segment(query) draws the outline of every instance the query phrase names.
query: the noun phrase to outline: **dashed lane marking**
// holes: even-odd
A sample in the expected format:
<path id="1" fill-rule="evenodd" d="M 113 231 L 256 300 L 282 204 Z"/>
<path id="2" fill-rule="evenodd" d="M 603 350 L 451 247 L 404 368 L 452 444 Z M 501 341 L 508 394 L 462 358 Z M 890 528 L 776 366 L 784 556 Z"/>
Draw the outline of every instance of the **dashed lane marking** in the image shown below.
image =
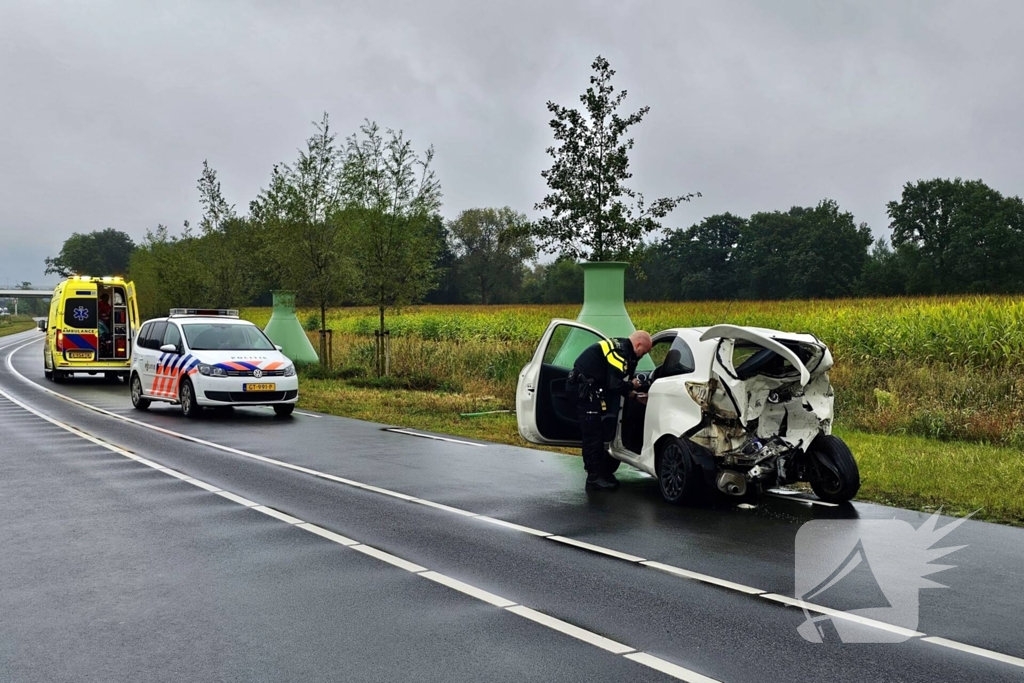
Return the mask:
<path id="1" fill-rule="evenodd" d="M 0 390 L 0 395 L 34 415 L 66 431 L 145 466 L 191 484 L 205 484 L 200 487 L 245 507 L 254 510 L 335 543 L 410 572 L 461 593 L 527 619 L 535 623 L 617 655 L 625 655 L 636 663 L 662 672 L 681 680 L 720 683 L 683 667 L 652 657 L 638 659 L 630 655 L 640 654 L 633 648 L 534 609 L 521 606 L 515 602 L 449 576 L 445 575 L 376 548 L 358 542 L 264 505 L 259 504 L 237 495 L 139 457 L 124 449 L 95 438 L 80 430 L 48 416 Z"/>
<path id="2" fill-rule="evenodd" d="M 856 622 L 879 629 L 897 633 L 909 633 L 911 637 L 923 637 L 925 634 L 857 615 L 816 605 L 785 596 L 769 593 L 737 583 L 648 560 L 630 554 L 467 511 L 286 462 L 240 450 L 153 425 L 88 404 L 40 385 L 24 376 L 13 367 L 12 358 L 17 351 L 40 340 L 36 339 L 19 345 L 15 343 L 0 346 L 0 350 L 13 347 L 7 354 L 6 363 L 9 370 L 22 381 L 35 388 L 82 407 L 137 426 L 236 455 L 324 479 L 497 525 L 661 571 L 683 578 L 707 583 L 790 606 L 804 606 L 808 610 Z M 929 642 L 1013 665 L 1022 660 L 1006 654 L 937 637 L 924 638 Z M 76 435 L 158 470 L 168 470 L 163 466 L 120 449 L 70 426 L 59 424 Z M 389 427 L 387 431 L 481 447 L 486 447 L 481 444 Z M 220 489 L 211 492 L 248 507 L 254 507 L 259 504 L 234 494 Z M 49 421 L 54 421 L 1 390 L 0 394 L 27 410 Z M 778 497 L 793 500 L 795 492 L 780 493 Z M 801 498 L 804 503 L 819 503 L 828 506 L 833 504 Z"/>

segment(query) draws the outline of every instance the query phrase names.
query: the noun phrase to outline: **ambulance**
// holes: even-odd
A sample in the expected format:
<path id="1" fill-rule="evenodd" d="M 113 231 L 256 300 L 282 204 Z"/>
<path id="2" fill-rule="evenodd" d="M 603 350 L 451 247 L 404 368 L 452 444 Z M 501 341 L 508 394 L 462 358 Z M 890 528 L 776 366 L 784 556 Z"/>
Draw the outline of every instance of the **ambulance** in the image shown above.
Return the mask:
<path id="1" fill-rule="evenodd" d="M 106 276 L 98 277 L 75 275 L 59 283 L 54 290 L 49 311 L 43 355 L 45 377 L 56 382 L 63 382 L 75 373 L 102 374 L 111 379 L 116 378 L 127 381 L 129 374 L 132 341 L 139 328 L 139 316 L 134 284 L 119 277 Z"/>

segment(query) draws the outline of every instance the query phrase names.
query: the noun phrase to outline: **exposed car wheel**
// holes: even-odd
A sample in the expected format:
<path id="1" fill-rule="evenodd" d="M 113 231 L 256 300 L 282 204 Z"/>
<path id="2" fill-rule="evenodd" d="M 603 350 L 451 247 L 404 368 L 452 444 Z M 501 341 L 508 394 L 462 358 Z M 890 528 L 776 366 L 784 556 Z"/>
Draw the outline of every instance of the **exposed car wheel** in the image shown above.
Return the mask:
<path id="1" fill-rule="evenodd" d="M 859 490 L 860 482 L 858 466 L 848 446 L 838 437 L 831 435 L 819 435 L 812 443 L 807 455 L 811 458 L 809 477 L 809 481 L 814 492 L 822 501 L 839 503 L 851 500 Z"/>
<path id="2" fill-rule="evenodd" d="M 48 380 L 53 380 L 53 371 L 51 370 L 44 370 L 44 377 Z"/>
<path id="3" fill-rule="evenodd" d="M 705 493 L 701 470 L 693 459 L 687 442 L 681 439 L 673 438 L 665 443 L 657 457 L 657 470 L 660 489 L 664 500 L 674 504 L 679 504 L 697 502 Z"/>
<path id="4" fill-rule="evenodd" d="M 277 417 L 288 417 L 293 413 L 294 409 L 294 404 L 277 404 L 272 406 Z"/>
<path id="5" fill-rule="evenodd" d="M 132 375 L 130 383 L 130 389 L 132 404 L 135 409 L 141 410 L 145 410 L 149 408 L 151 404 L 150 400 L 143 397 L 143 391 L 140 379 L 138 375 Z"/>
<path id="6" fill-rule="evenodd" d="M 190 380 L 186 378 L 181 383 L 179 390 L 179 402 L 184 416 L 188 418 L 195 418 L 199 417 L 202 411 L 202 407 L 197 404 L 194 388 Z"/>

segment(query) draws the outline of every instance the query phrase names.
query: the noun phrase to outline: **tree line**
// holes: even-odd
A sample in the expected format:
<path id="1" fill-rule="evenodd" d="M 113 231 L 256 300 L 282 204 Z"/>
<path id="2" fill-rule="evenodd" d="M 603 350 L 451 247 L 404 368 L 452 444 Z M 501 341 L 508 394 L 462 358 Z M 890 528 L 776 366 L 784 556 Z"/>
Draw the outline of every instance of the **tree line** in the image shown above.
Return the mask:
<path id="1" fill-rule="evenodd" d="M 900 198 L 887 204 L 891 235 L 875 241 L 869 228 L 828 198 L 813 206 L 761 212 L 744 217 L 728 213 L 711 216 L 688 228 L 662 229 L 661 221 L 681 203 L 701 196 L 695 192 L 649 201 L 629 186 L 630 128 L 642 122 L 648 107 L 622 117 L 617 112 L 627 94 L 612 87 L 613 69 L 599 56 L 578 110 L 548 101 L 554 145 L 547 149 L 552 167 L 542 172 L 550 192 L 532 208 L 542 214 L 538 221 L 511 207 L 471 207 L 447 221 L 441 215 L 441 186 L 433 171 L 433 147 L 417 151 L 401 130 L 384 129 L 368 120 L 352 135 L 339 139 L 325 112 L 294 160 L 273 166 L 266 186 L 242 213 L 224 197 L 215 169 L 204 161 L 197 186 L 202 213 L 199 223 L 174 232 L 162 225 L 148 231 L 139 245 L 115 228 L 70 236 L 57 256 L 46 259 L 47 273 L 126 274 L 136 281 L 144 315 L 157 315 L 179 305 L 226 307 L 269 303 L 271 289 L 295 290 L 301 304 L 317 308 L 323 328 L 328 307 L 365 304 L 376 309 L 382 333 L 387 310 L 419 302 L 459 304 L 571 303 L 582 299 L 582 260 L 628 260 L 634 267 L 627 273 L 626 296 L 633 300 L 762 299 L 1024 292 L 1024 204 L 1019 197 L 1006 197 L 979 180 L 935 179 L 906 183 Z M 541 263 L 541 253 L 556 259 Z"/>

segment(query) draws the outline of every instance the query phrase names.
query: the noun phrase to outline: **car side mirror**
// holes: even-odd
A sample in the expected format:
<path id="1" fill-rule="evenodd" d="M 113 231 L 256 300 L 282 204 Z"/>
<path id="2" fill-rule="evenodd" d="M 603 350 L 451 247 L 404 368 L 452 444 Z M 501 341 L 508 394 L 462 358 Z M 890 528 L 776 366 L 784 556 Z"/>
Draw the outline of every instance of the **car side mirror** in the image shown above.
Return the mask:
<path id="1" fill-rule="evenodd" d="M 283 352 L 283 347 L 280 345 L 275 345 L 276 350 L 279 352 Z"/>
<path id="2" fill-rule="evenodd" d="M 164 353 L 178 353 L 178 349 L 176 345 L 172 344 L 164 344 L 158 349 Z"/>

